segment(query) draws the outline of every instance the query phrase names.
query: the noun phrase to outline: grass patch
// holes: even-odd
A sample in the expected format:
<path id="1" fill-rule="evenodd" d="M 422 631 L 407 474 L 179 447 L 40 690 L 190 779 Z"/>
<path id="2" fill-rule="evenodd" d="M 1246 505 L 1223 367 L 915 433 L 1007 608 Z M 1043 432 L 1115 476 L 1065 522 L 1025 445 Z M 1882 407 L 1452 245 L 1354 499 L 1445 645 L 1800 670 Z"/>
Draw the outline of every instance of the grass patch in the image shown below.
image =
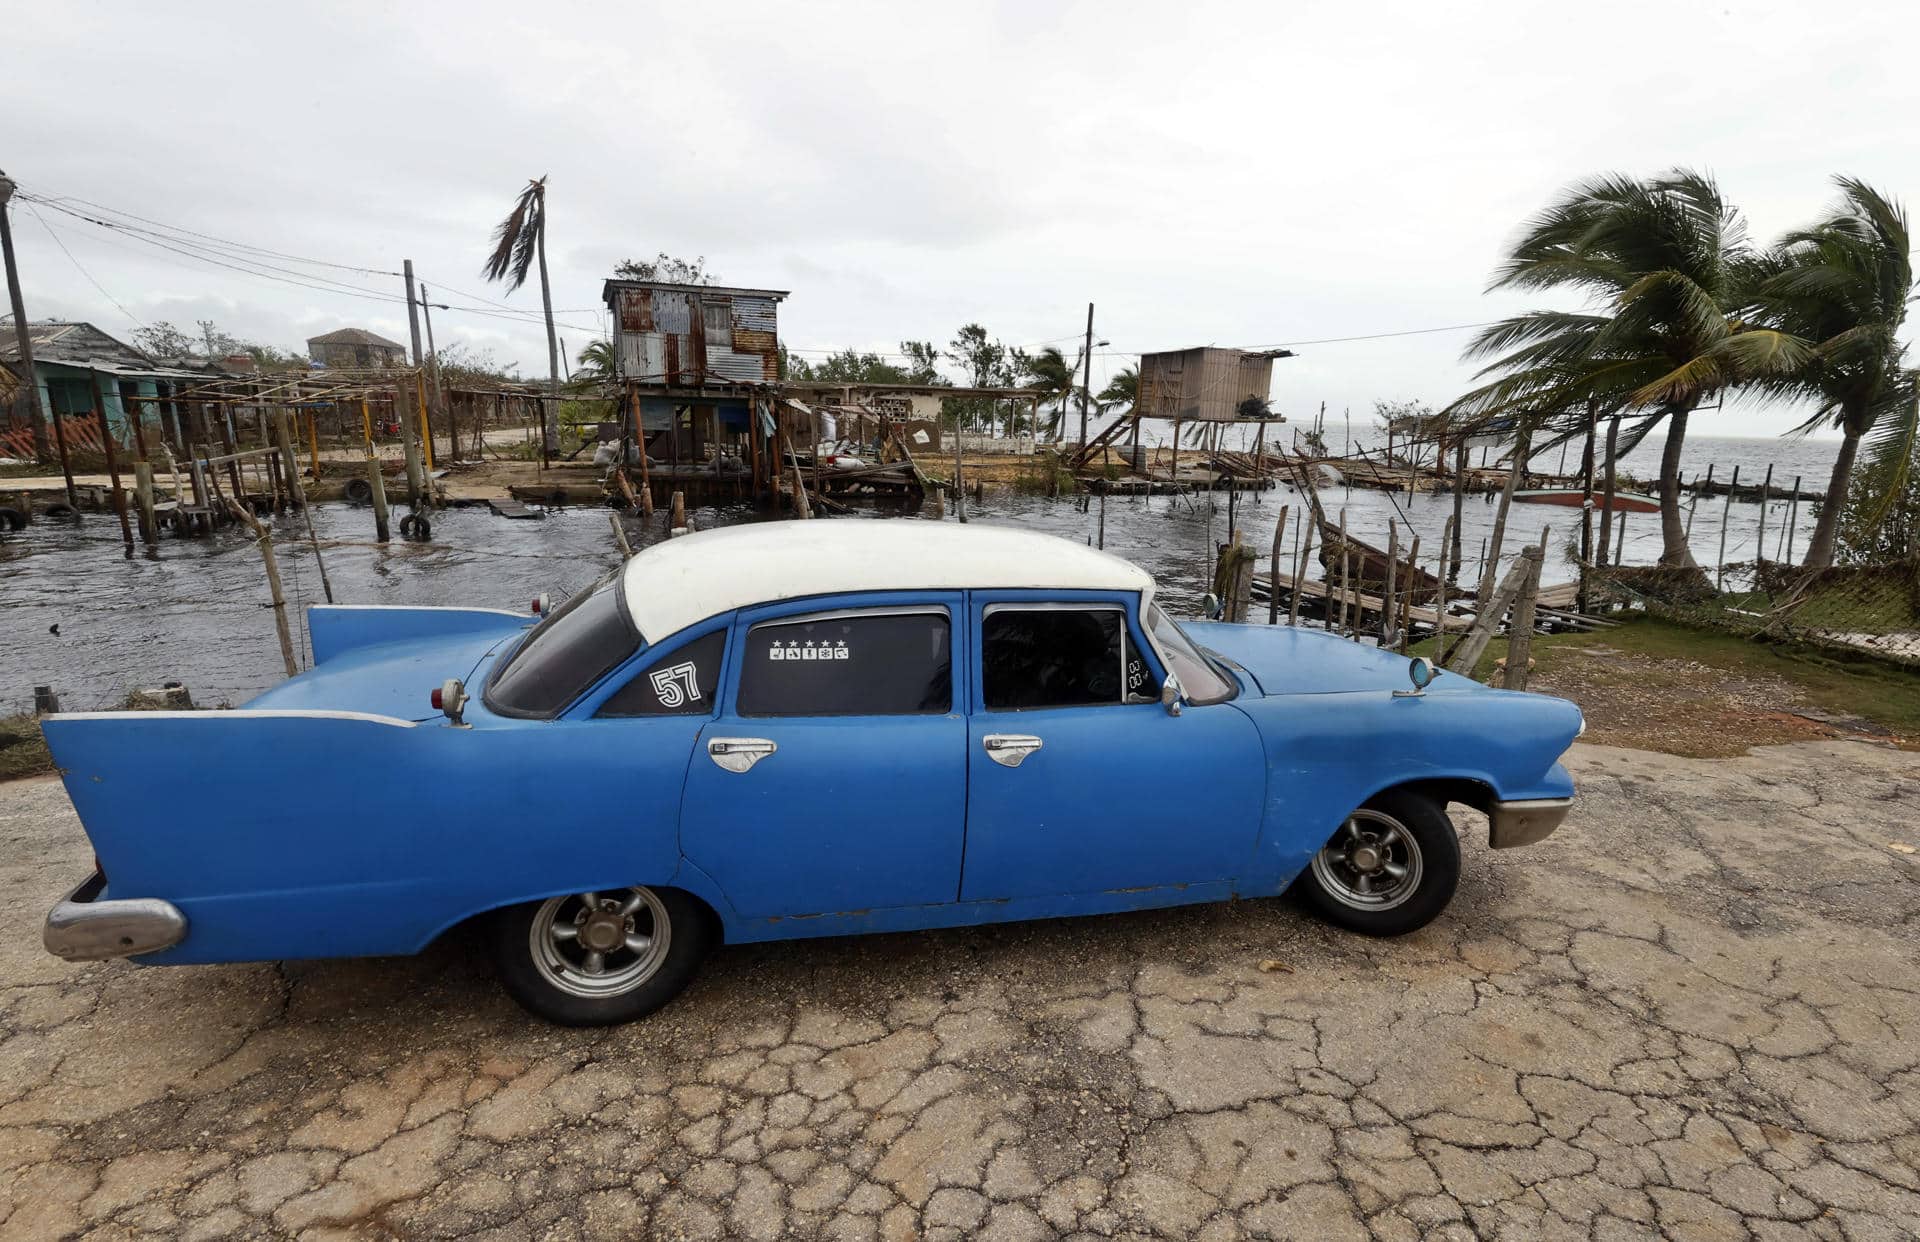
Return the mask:
<path id="1" fill-rule="evenodd" d="M 1720 631 L 1695 628 L 1656 618 L 1640 617 L 1603 632 L 1535 636 L 1532 648 L 1535 665 L 1530 688 L 1572 699 L 1588 714 L 1590 741 L 1702 756 L 1739 755 L 1751 746 L 1865 731 L 1882 731 L 1909 747 L 1920 743 L 1920 673 L 1815 647 L 1750 640 Z M 1475 679 L 1488 682 L 1508 643 L 1496 639 L 1475 669 Z M 1415 650 L 1432 656 L 1430 640 Z"/>
<path id="2" fill-rule="evenodd" d="M 54 766 L 44 740 L 37 718 L 30 714 L 0 718 L 0 781 L 51 773 Z"/>

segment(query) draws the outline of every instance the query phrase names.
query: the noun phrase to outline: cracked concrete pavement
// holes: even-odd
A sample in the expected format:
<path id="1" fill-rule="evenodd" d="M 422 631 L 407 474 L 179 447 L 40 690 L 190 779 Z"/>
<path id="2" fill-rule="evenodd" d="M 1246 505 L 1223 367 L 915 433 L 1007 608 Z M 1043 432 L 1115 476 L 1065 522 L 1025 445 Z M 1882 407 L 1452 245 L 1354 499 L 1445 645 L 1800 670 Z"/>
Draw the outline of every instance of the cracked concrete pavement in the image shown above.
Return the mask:
<path id="1" fill-rule="evenodd" d="M 1461 812 L 1468 864 L 1454 907 L 1433 926 L 1401 941 L 1373 942 L 1323 927 L 1286 899 L 997 928 L 721 949 L 689 993 L 652 1020 L 586 1033 L 539 1025 L 499 993 L 472 937 L 457 933 L 416 959 L 142 969 L 123 963 L 68 966 L 39 949 L 43 910 L 86 870 L 88 852 L 61 787 L 50 779 L 0 786 L 6 908 L 0 916 L 0 1237 L 626 1237 L 1524 1239 L 1898 1239 L 1920 1234 L 1920 860 L 1890 846 L 1920 844 L 1920 766 L 1914 755 L 1836 740 L 1710 762 L 1582 745 L 1570 757 L 1583 800 L 1548 845 L 1494 855 L 1479 817 Z"/>

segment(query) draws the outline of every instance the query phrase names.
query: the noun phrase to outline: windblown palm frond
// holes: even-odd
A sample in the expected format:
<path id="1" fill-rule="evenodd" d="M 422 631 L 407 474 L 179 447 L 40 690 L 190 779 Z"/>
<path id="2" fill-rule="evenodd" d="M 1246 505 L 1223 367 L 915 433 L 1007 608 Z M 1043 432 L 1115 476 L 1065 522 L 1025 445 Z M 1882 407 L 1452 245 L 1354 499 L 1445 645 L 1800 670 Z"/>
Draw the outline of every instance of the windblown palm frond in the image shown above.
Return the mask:
<path id="1" fill-rule="evenodd" d="M 513 210 L 494 231 L 494 247 L 483 266 L 483 273 L 489 281 L 505 281 L 508 292 L 516 290 L 524 283 L 536 258 L 538 244 L 544 228 L 544 185 L 546 180 L 544 176 L 530 182 L 516 200 Z"/>

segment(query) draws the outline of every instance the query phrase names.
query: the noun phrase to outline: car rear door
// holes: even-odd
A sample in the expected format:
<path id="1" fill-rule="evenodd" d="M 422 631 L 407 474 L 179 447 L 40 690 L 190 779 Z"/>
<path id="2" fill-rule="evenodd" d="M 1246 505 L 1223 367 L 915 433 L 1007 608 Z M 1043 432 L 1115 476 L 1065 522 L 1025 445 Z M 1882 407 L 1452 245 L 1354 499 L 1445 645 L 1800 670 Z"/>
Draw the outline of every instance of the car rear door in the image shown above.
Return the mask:
<path id="1" fill-rule="evenodd" d="M 1267 775 L 1256 726 L 1230 703 L 1188 706 L 1176 717 L 1158 704 L 1159 661 L 1143 646 L 1128 597 L 1075 593 L 1050 597 L 1032 592 L 975 592 L 969 604 L 969 756 L 967 842 L 961 899 L 997 900 L 1191 886 L 1232 879 L 1246 862 L 1258 833 Z"/>
<path id="2" fill-rule="evenodd" d="M 861 597 L 826 609 L 818 603 L 780 605 L 743 614 L 735 624 L 735 649 L 720 715 L 705 726 L 687 773 L 681 816 L 681 852 L 715 881 L 743 918 L 778 918 L 953 902 L 958 892 L 964 826 L 966 723 L 961 711 L 959 593 Z"/>

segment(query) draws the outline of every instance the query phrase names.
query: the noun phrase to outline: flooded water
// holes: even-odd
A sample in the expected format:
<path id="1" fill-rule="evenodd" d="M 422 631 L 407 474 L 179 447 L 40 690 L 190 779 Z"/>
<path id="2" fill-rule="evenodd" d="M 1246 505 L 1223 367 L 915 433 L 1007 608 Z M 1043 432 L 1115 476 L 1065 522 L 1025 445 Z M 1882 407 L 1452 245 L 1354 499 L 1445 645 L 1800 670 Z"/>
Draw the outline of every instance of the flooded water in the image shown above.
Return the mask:
<path id="1" fill-rule="evenodd" d="M 129 688 L 181 680 L 201 703 L 242 702 L 284 676 L 259 555 L 249 534 L 228 527 L 213 539 L 162 538 L 158 560 L 122 558 L 117 521 L 95 514 L 78 527 L 48 522 L 0 542 L 0 614 L 6 617 L 8 640 L 0 649 L 0 713 L 28 710 L 34 685 L 53 685 L 69 711 L 116 706 Z M 374 545 L 370 509 L 322 504 L 312 512 L 337 603 L 459 605 L 522 609 L 543 590 L 559 597 L 591 581 L 618 562 L 605 508 L 558 509 L 539 521 L 503 520 L 483 508 L 451 509 L 435 516 L 433 542 Z M 1108 497 L 1104 546 L 1155 574 L 1165 600 L 1178 615 L 1194 615 L 1207 588 L 1210 546 L 1228 537 L 1228 496 Z M 1353 534 L 1384 547 L 1391 520 L 1421 535 L 1421 561 L 1431 567 L 1453 502 L 1450 496 L 1413 497 L 1332 486 L 1320 494 L 1330 514 L 1345 510 Z M 1082 513 L 1082 498 L 992 494 L 968 507 L 971 519 L 1097 542 L 1101 505 L 1096 497 Z M 275 540 L 298 647 L 305 659 L 304 606 L 323 601 L 321 579 L 300 515 L 275 519 Z M 1691 543 L 1701 564 L 1718 564 L 1722 512 L 1728 512 L 1726 560 L 1752 559 L 1760 530 L 1760 505 L 1703 500 L 1693 518 Z M 1548 583 L 1574 577 L 1577 510 L 1515 505 L 1506 542 L 1509 556 L 1551 526 Z M 1282 565 L 1290 565 L 1302 504 L 1289 487 L 1236 497 L 1233 518 L 1256 548 L 1269 549 L 1280 508 L 1291 505 Z M 1469 496 L 1464 500 L 1463 543 L 1469 573 L 1477 576 L 1480 550 L 1496 511 L 1491 497 Z M 1652 564 L 1660 553 L 1657 515 L 1628 515 L 1625 528 L 1625 563 Z M 755 510 L 741 506 L 693 511 L 700 529 L 759 519 Z M 624 518 L 630 541 L 638 548 L 665 538 L 663 514 L 647 524 Z M 1778 555 L 1789 506 L 1775 501 L 1766 517 L 1768 555 Z M 1794 546 L 1804 548 L 1814 515 L 1800 505 Z M 877 514 L 847 520 L 936 520 L 929 516 L 884 518 Z"/>

